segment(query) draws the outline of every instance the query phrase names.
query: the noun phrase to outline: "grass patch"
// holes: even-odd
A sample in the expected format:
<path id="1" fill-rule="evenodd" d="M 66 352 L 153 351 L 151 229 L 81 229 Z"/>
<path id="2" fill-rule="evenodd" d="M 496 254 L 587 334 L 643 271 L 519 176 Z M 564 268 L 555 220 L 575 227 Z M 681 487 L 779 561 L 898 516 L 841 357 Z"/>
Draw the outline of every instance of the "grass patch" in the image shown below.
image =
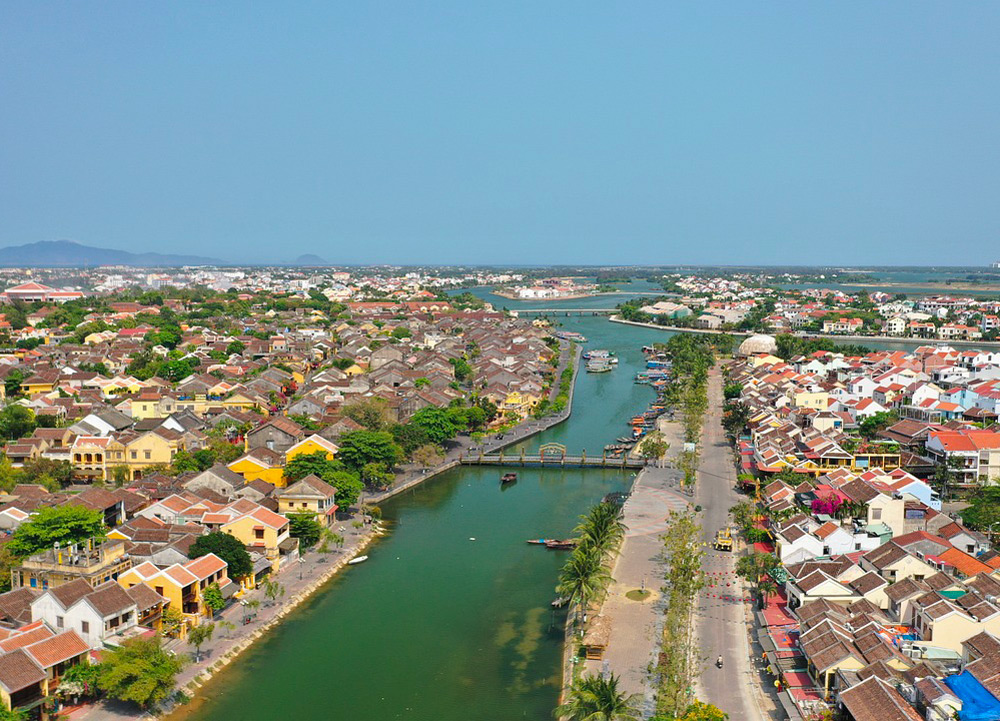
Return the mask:
<path id="1" fill-rule="evenodd" d="M 626 592 L 625 597 L 630 600 L 635 601 L 646 601 L 653 593 L 649 590 L 634 589 Z"/>

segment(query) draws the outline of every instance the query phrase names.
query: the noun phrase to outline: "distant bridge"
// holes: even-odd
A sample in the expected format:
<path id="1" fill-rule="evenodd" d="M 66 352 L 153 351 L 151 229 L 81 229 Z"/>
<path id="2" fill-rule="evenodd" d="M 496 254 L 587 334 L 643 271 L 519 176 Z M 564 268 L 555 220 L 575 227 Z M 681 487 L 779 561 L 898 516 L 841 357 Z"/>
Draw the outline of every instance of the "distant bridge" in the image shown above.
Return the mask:
<path id="1" fill-rule="evenodd" d="M 552 308 L 534 308 L 530 309 L 512 309 L 512 312 L 522 315 L 555 315 L 559 314 L 567 316 L 577 315 L 578 316 L 594 316 L 611 315 L 618 312 L 618 308 L 572 308 L 568 309 Z"/>

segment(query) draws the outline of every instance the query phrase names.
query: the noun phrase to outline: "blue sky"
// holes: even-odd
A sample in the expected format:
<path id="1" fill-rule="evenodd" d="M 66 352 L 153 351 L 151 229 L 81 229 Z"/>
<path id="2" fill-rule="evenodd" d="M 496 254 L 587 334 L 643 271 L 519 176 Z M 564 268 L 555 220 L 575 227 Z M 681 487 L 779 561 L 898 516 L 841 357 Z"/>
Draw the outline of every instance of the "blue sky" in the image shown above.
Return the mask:
<path id="1" fill-rule="evenodd" d="M 130 250 L 208 254 L 234 261 L 288 260 L 308 251 L 339 263 L 685 263 L 984 264 L 1000 258 L 1000 42 L 1000 4 L 924 2 L 465 2 L 244 3 L 5 2 L 0 9 L 0 245 L 59 239 Z"/>

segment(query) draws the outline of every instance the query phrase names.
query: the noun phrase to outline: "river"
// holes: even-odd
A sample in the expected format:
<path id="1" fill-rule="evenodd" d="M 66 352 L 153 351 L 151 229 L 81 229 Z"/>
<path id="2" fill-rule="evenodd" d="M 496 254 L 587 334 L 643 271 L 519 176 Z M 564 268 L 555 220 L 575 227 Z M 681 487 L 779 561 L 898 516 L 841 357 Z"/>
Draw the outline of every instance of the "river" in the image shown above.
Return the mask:
<path id="1" fill-rule="evenodd" d="M 416 721 L 501 721 L 550 719 L 560 691 L 563 613 L 550 610 L 554 583 L 565 554 L 525 544 L 527 538 L 568 536 L 578 517 L 608 492 L 628 489 L 634 473 L 596 469 L 555 470 L 519 469 L 516 485 L 500 490 L 498 468 L 465 467 L 448 472 L 382 505 L 389 533 L 369 549 L 367 563 L 349 567 L 204 688 L 187 718 L 193 721 L 272 721 L 276 719 L 340 718 L 362 721 L 409 719 Z M 669 337 L 664 331 L 611 324 L 605 317 L 564 317 L 564 326 L 588 336 L 588 347 L 613 349 L 620 356 L 620 367 L 608 374 L 579 374 L 571 419 L 525 443 L 530 449 L 550 440 L 593 454 L 627 431 L 626 420 L 653 400 L 651 388 L 633 384 L 634 374 L 644 366 L 640 346 Z M 608 296 L 561 302 L 560 307 L 608 307 Z M 475 290 L 501 307 L 532 307 Z M 634 283 L 628 289 L 647 290 L 646 284 Z"/>

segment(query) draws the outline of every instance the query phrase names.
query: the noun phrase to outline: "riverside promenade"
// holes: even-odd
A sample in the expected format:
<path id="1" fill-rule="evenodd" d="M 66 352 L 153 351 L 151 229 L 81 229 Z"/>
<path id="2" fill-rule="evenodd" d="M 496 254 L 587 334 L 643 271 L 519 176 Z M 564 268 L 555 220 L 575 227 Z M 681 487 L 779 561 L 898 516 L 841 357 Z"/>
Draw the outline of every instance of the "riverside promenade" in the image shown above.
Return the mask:
<path id="1" fill-rule="evenodd" d="M 689 505 L 689 497 L 678 491 L 682 473 L 676 469 L 649 465 L 640 472 L 623 510 L 623 521 L 627 528 L 624 540 L 612 571 L 613 582 L 609 589 L 600 613 L 611 621 L 610 639 L 603 661 L 584 661 L 584 670 L 590 675 L 608 671 L 620 677 L 620 689 L 627 694 L 639 694 L 643 697 L 642 709 L 644 718 L 650 717 L 655 709 L 655 686 L 651 683 L 649 668 L 651 663 L 655 664 L 661 641 L 665 599 L 660 591 L 666 569 L 661 536 L 666 529 L 666 519 L 672 512 L 685 510 Z M 631 600 L 625 594 L 644 588 L 652 593 L 646 600 Z"/>

